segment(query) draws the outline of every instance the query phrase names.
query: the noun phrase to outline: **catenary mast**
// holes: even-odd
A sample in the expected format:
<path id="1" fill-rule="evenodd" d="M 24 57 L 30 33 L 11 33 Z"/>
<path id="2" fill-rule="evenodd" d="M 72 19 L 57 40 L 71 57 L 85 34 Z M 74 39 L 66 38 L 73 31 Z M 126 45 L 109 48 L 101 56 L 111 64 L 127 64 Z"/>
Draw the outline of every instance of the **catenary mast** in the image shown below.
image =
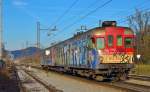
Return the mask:
<path id="1" fill-rule="evenodd" d="M 0 60 L 2 60 L 2 55 L 3 57 L 2 53 L 3 55 L 2 51 L 3 53 L 3 35 L 2 37 L 3 31 L 3 20 L 2 22 L 3 16 L 3 12 L 2 14 L 3 10 L 2 12 L 3 8 L 2 10 L 3 5 L 1 4 L 3 4 L 2 1 L 4 0 L 0 0 Z"/>

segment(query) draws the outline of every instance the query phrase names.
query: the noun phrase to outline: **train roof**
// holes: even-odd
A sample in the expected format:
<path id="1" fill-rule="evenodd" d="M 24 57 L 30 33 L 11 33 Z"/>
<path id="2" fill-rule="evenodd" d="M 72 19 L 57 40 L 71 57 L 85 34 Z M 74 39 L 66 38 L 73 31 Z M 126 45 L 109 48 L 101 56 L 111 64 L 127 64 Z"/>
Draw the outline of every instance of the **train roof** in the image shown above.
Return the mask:
<path id="1" fill-rule="evenodd" d="M 51 46 L 44 49 L 44 50 L 48 49 L 57 45 L 65 42 L 72 39 L 77 36 L 81 36 L 84 32 L 84 34 L 88 33 L 92 31 L 101 30 L 105 30 L 105 28 L 112 28 L 110 27 L 97 27 L 93 28 L 88 30 L 89 31 L 78 33 L 80 34 L 76 34 L 70 38 L 67 39 L 63 41 L 57 43 Z M 115 28 L 123 28 L 128 30 L 129 31 L 133 32 L 131 28 L 127 27 L 118 26 Z M 113 28 L 114 28 L 114 27 L 113 26 Z"/>

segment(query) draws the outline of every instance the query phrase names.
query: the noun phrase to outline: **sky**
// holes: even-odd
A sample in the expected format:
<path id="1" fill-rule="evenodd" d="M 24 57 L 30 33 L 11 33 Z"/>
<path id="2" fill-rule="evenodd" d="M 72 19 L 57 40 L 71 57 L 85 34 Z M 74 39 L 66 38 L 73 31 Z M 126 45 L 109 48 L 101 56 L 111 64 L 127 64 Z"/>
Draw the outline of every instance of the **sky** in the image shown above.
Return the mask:
<path id="1" fill-rule="evenodd" d="M 109 20 L 113 20 L 117 21 L 118 25 L 121 26 L 128 26 L 128 25 L 126 20 L 127 16 L 133 15 L 135 11 L 135 9 L 143 10 L 148 9 L 150 9 L 150 0 L 3 0 L 3 41 L 6 49 L 9 50 L 13 50 L 22 49 L 31 46 L 35 46 L 36 42 L 37 34 L 36 36 L 37 30 L 37 24 L 36 26 L 37 21 L 39 21 L 41 25 L 41 29 L 50 29 L 48 30 L 42 30 L 40 31 L 41 35 L 40 40 L 41 38 L 41 47 L 44 48 L 49 47 L 51 43 L 56 42 L 62 41 L 71 37 L 77 32 L 81 25 L 86 25 L 87 29 L 90 29 L 99 26 L 99 21 Z M 52 31 L 50 30 L 54 28 L 55 25 L 56 27 L 57 31 Z M 51 35 L 49 36 L 46 34 L 50 33 Z"/>

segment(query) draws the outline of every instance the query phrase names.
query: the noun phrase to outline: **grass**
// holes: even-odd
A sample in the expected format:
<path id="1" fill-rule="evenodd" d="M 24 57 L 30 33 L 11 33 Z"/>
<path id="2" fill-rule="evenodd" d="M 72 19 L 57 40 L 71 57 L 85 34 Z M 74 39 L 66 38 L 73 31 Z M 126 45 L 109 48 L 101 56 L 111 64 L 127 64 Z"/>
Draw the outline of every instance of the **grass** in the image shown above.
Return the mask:
<path id="1" fill-rule="evenodd" d="M 134 69 L 133 70 L 132 74 L 141 75 L 143 75 L 150 76 L 150 64 L 145 65 L 147 64 L 136 64 Z"/>

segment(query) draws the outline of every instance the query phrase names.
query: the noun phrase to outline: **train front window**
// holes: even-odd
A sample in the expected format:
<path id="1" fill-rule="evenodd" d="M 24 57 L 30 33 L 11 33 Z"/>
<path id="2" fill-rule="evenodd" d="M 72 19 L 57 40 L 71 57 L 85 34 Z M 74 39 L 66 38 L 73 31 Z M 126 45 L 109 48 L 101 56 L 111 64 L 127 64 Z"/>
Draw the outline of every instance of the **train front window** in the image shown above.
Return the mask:
<path id="1" fill-rule="evenodd" d="M 122 37 L 123 36 L 119 35 L 117 37 L 117 46 L 122 46 Z"/>
<path id="2" fill-rule="evenodd" d="M 109 47 L 113 46 L 113 37 L 114 36 L 110 35 L 108 37 L 108 46 L 111 46 Z"/>
<path id="3" fill-rule="evenodd" d="M 125 47 L 128 48 L 132 48 L 133 46 L 133 41 L 134 43 L 133 38 L 125 38 Z"/>
<path id="4" fill-rule="evenodd" d="M 97 49 L 103 49 L 105 45 L 104 40 L 104 38 L 97 38 L 96 43 L 97 41 Z"/>

